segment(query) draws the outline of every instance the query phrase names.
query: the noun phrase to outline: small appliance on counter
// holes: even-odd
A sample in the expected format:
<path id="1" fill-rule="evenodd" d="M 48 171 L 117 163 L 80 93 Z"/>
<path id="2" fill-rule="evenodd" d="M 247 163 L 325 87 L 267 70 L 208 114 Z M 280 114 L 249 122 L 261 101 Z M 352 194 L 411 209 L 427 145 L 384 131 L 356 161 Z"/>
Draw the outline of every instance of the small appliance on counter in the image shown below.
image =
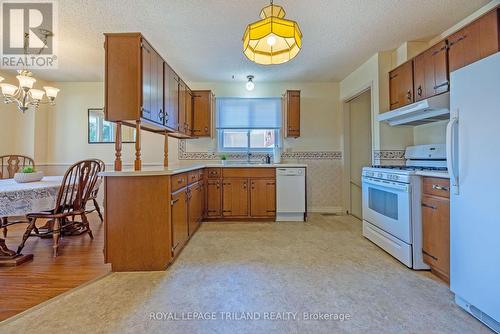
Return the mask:
<path id="1" fill-rule="evenodd" d="M 275 164 L 279 164 L 281 161 L 281 152 L 280 148 L 276 145 L 274 149 L 273 150 L 273 163 Z"/>

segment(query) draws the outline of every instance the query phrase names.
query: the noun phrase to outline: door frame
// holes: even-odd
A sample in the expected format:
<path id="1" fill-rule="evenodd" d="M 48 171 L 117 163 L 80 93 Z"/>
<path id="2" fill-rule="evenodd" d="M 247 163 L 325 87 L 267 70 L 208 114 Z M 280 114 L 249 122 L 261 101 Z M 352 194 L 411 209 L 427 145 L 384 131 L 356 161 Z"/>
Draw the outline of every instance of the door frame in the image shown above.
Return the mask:
<path id="1" fill-rule="evenodd" d="M 372 81 L 360 87 L 360 89 L 342 100 L 342 104 L 343 132 L 343 153 L 344 151 L 343 160 L 343 192 L 344 196 L 343 201 L 343 212 L 350 214 L 351 204 L 351 200 L 350 179 L 351 175 L 350 170 L 351 165 L 350 158 L 351 158 L 350 151 L 350 102 L 354 99 L 367 91 L 370 91 L 370 106 L 371 122 L 370 126 L 371 132 L 371 163 L 374 164 L 374 156 L 375 144 L 374 135 L 375 131 L 374 126 L 375 126 L 374 103 L 374 94 L 373 83 Z"/>

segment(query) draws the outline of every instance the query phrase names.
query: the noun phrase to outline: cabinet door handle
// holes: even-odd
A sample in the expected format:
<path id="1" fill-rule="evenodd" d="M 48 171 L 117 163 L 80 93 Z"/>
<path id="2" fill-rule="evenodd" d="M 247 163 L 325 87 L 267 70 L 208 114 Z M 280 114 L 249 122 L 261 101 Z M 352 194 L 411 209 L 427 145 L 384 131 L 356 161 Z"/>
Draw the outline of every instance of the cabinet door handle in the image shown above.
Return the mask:
<path id="1" fill-rule="evenodd" d="M 412 96 L 411 91 L 412 90 L 408 90 L 407 93 L 407 100 L 410 101 L 411 101 Z"/>
<path id="2" fill-rule="evenodd" d="M 434 88 L 435 90 L 444 86 L 448 86 L 449 84 L 449 82 L 447 81 L 444 82 L 438 85 L 434 86 Z"/>
<path id="3" fill-rule="evenodd" d="M 424 207 L 429 208 L 435 210 L 438 208 L 435 206 L 424 203 L 422 203 L 421 206 Z"/>
<path id="4" fill-rule="evenodd" d="M 184 182 L 184 180 L 185 179 L 181 178 L 179 179 L 178 180 L 178 184 L 180 184 Z"/>
<path id="5" fill-rule="evenodd" d="M 420 84 L 417 90 L 417 94 L 420 96 L 422 96 L 422 88 Z"/>
<path id="6" fill-rule="evenodd" d="M 179 198 L 176 199 L 171 201 L 170 204 L 173 205 L 180 200 L 179 199 Z"/>
<path id="7" fill-rule="evenodd" d="M 433 184 L 432 187 L 432 189 L 437 190 L 445 191 L 449 191 L 449 187 L 442 186 L 435 184 Z"/>

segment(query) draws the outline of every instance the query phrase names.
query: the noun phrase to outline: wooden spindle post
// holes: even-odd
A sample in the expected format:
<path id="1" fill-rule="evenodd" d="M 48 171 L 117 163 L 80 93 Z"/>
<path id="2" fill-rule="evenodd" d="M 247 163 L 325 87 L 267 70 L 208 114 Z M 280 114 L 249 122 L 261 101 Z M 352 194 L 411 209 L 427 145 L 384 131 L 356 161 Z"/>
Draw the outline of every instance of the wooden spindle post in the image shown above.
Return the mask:
<path id="1" fill-rule="evenodd" d="M 165 132 L 164 135 L 164 167 L 168 167 L 168 132 Z"/>
<path id="2" fill-rule="evenodd" d="M 135 135 L 136 139 L 135 144 L 135 153 L 134 170 L 136 171 L 140 171 L 142 166 L 141 157 L 141 135 L 140 131 L 141 127 L 141 122 L 139 119 L 137 122 L 136 120 Z"/>
<path id="3" fill-rule="evenodd" d="M 117 171 L 121 171 L 122 169 L 122 161 L 121 157 L 122 145 L 122 123 L 119 121 L 116 122 L 115 144 L 115 153 L 114 170 Z"/>

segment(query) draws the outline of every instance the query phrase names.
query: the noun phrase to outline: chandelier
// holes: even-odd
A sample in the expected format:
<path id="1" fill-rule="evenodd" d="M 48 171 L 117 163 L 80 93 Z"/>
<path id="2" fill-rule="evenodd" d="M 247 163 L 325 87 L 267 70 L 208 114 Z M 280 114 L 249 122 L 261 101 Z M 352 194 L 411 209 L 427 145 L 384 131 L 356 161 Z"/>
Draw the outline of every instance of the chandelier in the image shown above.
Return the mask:
<path id="1" fill-rule="evenodd" d="M 33 76 L 32 72 L 27 69 L 17 70 L 18 74 L 16 77 L 19 83 L 18 86 L 6 83 L 0 83 L 0 87 L 4 99 L 4 103 L 9 104 L 16 104 L 19 110 L 24 113 L 29 109 L 37 110 L 40 104 L 46 104 L 55 105 L 55 100 L 60 89 L 48 86 L 43 86 L 44 90 L 38 89 L 34 89 L 33 87 L 36 80 Z M 27 57 L 27 47 L 29 44 L 29 34 L 25 34 L 25 41 L 24 45 L 25 55 L 25 60 Z M 0 76 L 0 82 L 1 82 L 5 79 Z M 46 95 L 48 99 L 44 100 L 44 95 Z M 24 64 L 28 64 L 26 60 Z"/>
<path id="2" fill-rule="evenodd" d="M 301 48 L 302 33 L 297 22 L 285 19 L 285 12 L 282 6 L 274 5 L 272 0 L 270 5 L 262 9 L 260 14 L 261 20 L 248 25 L 243 36 L 243 51 L 248 59 L 258 64 L 268 65 L 273 64 L 282 64 L 294 58 L 299 52 Z"/>

